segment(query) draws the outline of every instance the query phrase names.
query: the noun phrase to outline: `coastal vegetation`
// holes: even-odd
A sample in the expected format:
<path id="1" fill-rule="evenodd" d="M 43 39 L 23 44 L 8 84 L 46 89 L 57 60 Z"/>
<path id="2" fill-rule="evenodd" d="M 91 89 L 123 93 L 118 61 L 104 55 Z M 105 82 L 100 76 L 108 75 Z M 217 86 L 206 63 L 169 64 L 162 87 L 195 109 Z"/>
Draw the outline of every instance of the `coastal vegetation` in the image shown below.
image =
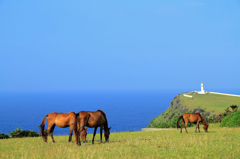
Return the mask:
<path id="1" fill-rule="evenodd" d="M 9 137 L 9 135 L 5 133 L 0 133 L 0 139 L 8 139 Z"/>
<path id="2" fill-rule="evenodd" d="M 17 128 L 11 132 L 9 133 L 0 133 L 0 139 L 6 139 L 10 137 L 12 138 L 17 137 L 38 137 L 39 135 L 39 133 L 32 130 L 22 130 L 22 129 L 18 127 L 19 128 Z"/>
<path id="3" fill-rule="evenodd" d="M 97 134 L 96 136 L 95 145 L 91 144 L 92 134 L 88 134 L 87 139 L 87 143 L 82 143 L 82 146 L 78 146 L 74 143 L 75 137 L 71 143 L 66 142 L 69 136 L 55 136 L 56 143 L 49 142 L 45 144 L 40 137 L 35 137 L 13 138 L 0 140 L 0 158 L 240 158 L 240 137 L 239 133 L 240 129 L 239 127 L 229 128 L 223 128 L 218 124 L 210 124 L 209 129 L 209 133 L 203 133 L 202 128 L 200 133 L 195 133 L 193 129 L 189 128 L 187 133 L 180 134 L 180 130 L 175 129 L 173 130 L 151 131 L 124 132 L 116 133 L 111 133 L 108 143 L 100 143 L 99 139 L 101 135 Z"/>
<path id="4" fill-rule="evenodd" d="M 152 119 L 147 127 L 149 128 L 153 127 L 154 128 L 163 128 L 176 127 L 176 122 L 179 116 L 180 116 L 184 113 L 193 113 L 197 112 L 202 114 L 207 121 L 210 122 L 214 121 L 218 122 L 216 119 L 218 118 L 220 114 L 225 112 L 226 108 L 230 106 L 235 112 L 236 110 L 240 104 L 240 98 L 238 97 L 215 94 L 207 93 L 209 94 L 198 94 L 194 92 L 191 92 L 191 94 L 192 98 L 186 97 L 182 94 L 177 94 L 179 95 L 175 96 L 168 109 L 158 116 Z M 220 121 L 226 116 L 225 114 L 221 119 Z M 188 126 L 194 126 L 189 124 Z"/>
<path id="5" fill-rule="evenodd" d="M 225 117 L 222 121 L 220 125 L 222 127 L 235 127 L 240 126 L 240 111 L 235 111 L 237 112 L 234 112 Z"/>

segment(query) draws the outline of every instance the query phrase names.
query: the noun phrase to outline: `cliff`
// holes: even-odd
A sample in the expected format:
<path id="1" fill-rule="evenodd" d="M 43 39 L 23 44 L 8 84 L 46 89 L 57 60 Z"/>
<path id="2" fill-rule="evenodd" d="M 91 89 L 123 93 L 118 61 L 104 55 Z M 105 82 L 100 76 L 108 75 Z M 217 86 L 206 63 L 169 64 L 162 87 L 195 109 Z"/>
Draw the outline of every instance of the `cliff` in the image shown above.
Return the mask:
<path id="1" fill-rule="evenodd" d="M 186 112 L 193 113 L 197 112 L 202 114 L 205 118 L 206 119 L 213 118 L 225 111 L 224 110 L 231 105 L 240 105 L 240 97 L 236 97 L 209 93 L 207 94 L 199 94 L 192 92 L 193 93 L 188 94 L 192 96 L 192 98 L 187 97 L 182 94 L 175 96 L 173 100 L 172 100 L 168 109 L 158 116 L 152 119 L 147 127 L 155 127 L 159 123 L 164 123 L 175 122 L 176 119 L 184 113 Z"/>

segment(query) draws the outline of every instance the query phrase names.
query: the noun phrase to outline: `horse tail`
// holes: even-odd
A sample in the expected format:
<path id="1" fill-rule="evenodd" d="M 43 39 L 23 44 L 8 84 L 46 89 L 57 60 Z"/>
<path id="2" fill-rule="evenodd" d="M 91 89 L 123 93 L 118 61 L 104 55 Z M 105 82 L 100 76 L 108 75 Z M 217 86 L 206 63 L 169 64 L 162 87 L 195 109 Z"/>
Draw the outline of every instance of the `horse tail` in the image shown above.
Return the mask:
<path id="1" fill-rule="evenodd" d="M 80 124 L 79 113 L 75 113 L 75 124 L 77 131 L 76 132 L 78 137 L 80 134 Z"/>
<path id="2" fill-rule="evenodd" d="M 86 112 L 82 111 L 82 112 L 80 112 L 76 115 L 77 119 L 77 127 L 80 133 L 84 128 L 84 126 L 86 126 L 89 120 L 90 116 L 90 114 Z M 84 114 L 82 117 L 81 114 L 82 113 L 84 112 L 84 113 L 88 114 L 84 117 Z M 83 125 L 82 130 L 81 128 L 81 121 Z"/>
<path id="3" fill-rule="evenodd" d="M 208 126 L 209 125 L 206 121 L 204 117 L 199 113 L 201 119 L 203 124 Z"/>
<path id="4" fill-rule="evenodd" d="M 80 113 L 77 113 L 76 116 L 76 121 L 78 133 L 80 133 Z"/>
<path id="5" fill-rule="evenodd" d="M 75 113 L 75 124 L 77 128 L 78 130 L 79 128 L 78 124 L 79 118 L 79 113 Z"/>
<path id="6" fill-rule="evenodd" d="M 180 128 L 179 123 L 180 120 L 183 119 L 183 115 L 179 117 L 177 121 L 177 129 Z"/>
<path id="7" fill-rule="evenodd" d="M 43 139 L 46 143 L 46 139 L 47 135 L 44 131 L 45 123 L 47 119 L 48 115 L 47 115 L 43 118 L 42 122 L 39 127 L 40 129 L 40 134 L 43 138 Z"/>

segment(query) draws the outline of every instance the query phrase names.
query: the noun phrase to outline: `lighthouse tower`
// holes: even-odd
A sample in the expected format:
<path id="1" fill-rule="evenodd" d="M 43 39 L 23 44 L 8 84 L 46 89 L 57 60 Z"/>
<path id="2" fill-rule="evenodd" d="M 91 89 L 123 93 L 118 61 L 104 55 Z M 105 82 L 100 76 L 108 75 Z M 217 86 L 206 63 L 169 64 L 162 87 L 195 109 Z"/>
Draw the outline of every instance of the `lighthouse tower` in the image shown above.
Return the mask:
<path id="1" fill-rule="evenodd" d="M 199 94 L 206 94 L 206 92 L 203 87 L 204 85 L 203 81 L 202 83 L 201 81 L 201 91 L 197 92 Z"/>

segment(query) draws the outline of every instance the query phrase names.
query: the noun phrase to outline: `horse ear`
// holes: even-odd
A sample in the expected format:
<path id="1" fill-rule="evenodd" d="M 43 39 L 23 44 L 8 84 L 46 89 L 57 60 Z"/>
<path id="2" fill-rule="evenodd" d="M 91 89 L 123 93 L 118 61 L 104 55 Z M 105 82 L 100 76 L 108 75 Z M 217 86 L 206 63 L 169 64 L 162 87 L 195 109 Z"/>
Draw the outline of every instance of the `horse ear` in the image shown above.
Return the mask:
<path id="1" fill-rule="evenodd" d="M 110 130 L 112 128 L 110 127 L 108 130 Z"/>

